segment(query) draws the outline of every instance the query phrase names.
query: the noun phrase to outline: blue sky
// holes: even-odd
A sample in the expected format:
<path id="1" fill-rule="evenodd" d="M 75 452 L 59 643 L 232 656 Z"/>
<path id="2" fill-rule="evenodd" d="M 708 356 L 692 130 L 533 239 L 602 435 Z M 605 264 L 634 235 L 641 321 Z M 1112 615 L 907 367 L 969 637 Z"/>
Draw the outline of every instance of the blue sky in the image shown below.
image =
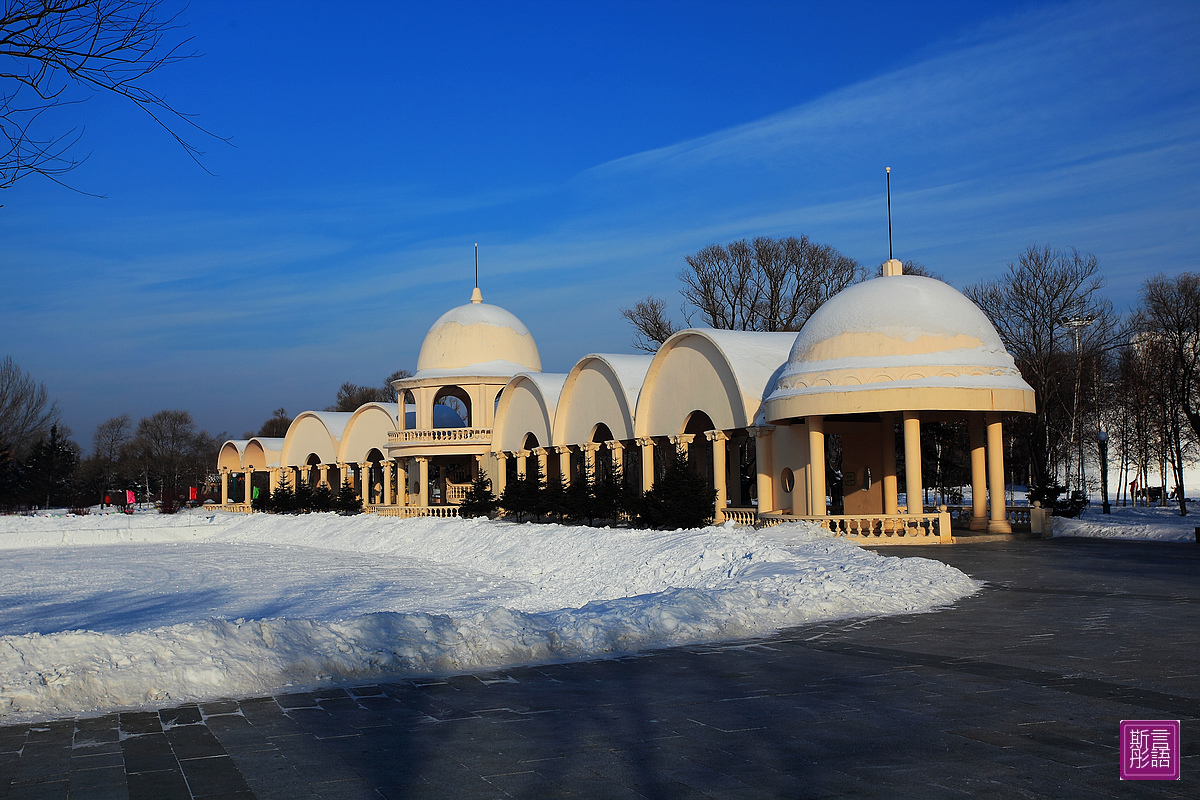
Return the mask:
<path id="1" fill-rule="evenodd" d="M 65 125 L 85 125 L 81 151 L 92 155 L 68 180 L 98 200 L 32 177 L 0 194 L 0 350 L 50 387 L 78 441 L 88 447 L 95 424 L 113 415 L 185 407 L 212 433 L 253 430 L 279 405 L 293 413 L 330 404 L 343 380 L 374 385 L 396 368 L 413 368 L 424 332 L 442 311 L 470 297 L 474 242 L 479 242 L 483 296 L 517 314 L 535 334 L 547 371 L 565 371 L 587 352 L 629 352 L 631 335 L 618 310 L 653 292 L 678 307 L 677 276 L 685 255 L 713 242 L 804 233 L 873 266 L 888 255 L 883 167 L 892 166 L 895 255 L 920 261 L 959 287 L 998 275 L 1030 242 L 1077 248 L 1099 256 L 1114 303 L 1127 308 L 1147 274 L 1198 269 L 1200 232 L 1200 6 L 1194 3 L 668 3 L 360 4 L 331 17 L 328 3 L 205 3 L 182 11 L 201 57 L 161 70 L 152 84 L 173 104 L 233 144 L 192 136 L 205 151 L 206 174 L 141 112 L 103 96 L 58 112 Z"/>

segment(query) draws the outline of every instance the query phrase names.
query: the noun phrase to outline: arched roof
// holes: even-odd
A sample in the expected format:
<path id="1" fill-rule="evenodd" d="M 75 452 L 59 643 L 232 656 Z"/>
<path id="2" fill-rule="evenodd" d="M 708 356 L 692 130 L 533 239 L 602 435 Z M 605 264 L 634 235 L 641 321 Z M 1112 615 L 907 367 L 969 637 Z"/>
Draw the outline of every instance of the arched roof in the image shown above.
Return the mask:
<path id="1" fill-rule="evenodd" d="M 527 373 L 514 376 L 503 389 L 496 411 L 496 420 L 493 430 L 492 451 L 512 451 L 521 449 L 527 433 L 534 433 L 541 446 L 549 446 L 554 443 L 553 424 L 561 392 L 567 375 L 559 373 Z"/>
<path id="2" fill-rule="evenodd" d="M 245 465 L 257 469 L 266 469 L 280 466 L 280 456 L 285 439 L 273 437 L 254 437 L 248 441 L 243 456 Z"/>
<path id="3" fill-rule="evenodd" d="M 223 468 L 238 471 L 243 470 L 243 455 L 249 440 L 227 440 L 222 446 L 218 456 L 218 469 Z"/>
<path id="4" fill-rule="evenodd" d="M 383 403 L 367 403 L 360 407 L 351 415 L 339 440 L 337 463 L 359 463 L 367 460 L 367 456 L 373 448 L 383 453 L 387 453 L 388 435 L 389 431 L 397 430 L 397 404 Z"/>
<path id="5" fill-rule="evenodd" d="M 512 375 L 518 372 L 541 372 L 541 360 L 536 344 L 527 327 L 514 315 L 501 307 L 484 303 L 477 287 L 470 303 L 453 308 L 441 315 L 426 335 L 419 354 L 415 379 L 461 375 Z"/>
<path id="6" fill-rule="evenodd" d="M 795 338 L 795 333 L 729 331 L 708 329 L 688 329 L 674 334 L 658 349 L 649 368 L 636 406 L 635 429 L 637 437 L 679 434 L 689 414 L 696 410 L 703 410 L 720 430 L 730 430 L 756 424 L 765 394 L 783 367 Z"/>
<path id="7" fill-rule="evenodd" d="M 591 432 L 597 423 L 605 423 L 616 440 L 629 439 L 634 437 L 634 413 L 641 388 L 653 359 L 651 355 L 605 354 L 589 354 L 578 361 L 568 374 L 563 386 L 554 421 L 554 442 L 564 444 L 579 444 L 590 440 Z"/>
<path id="8" fill-rule="evenodd" d="M 285 466 L 306 466 L 309 454 L 316 454 L 324 464 L 336 463 L 339 442 L 347 425 L 354 414 L 350 412 L 328 412 L 306 411 L 298 415 L 289 426 L 281 453 L 281 464 Z"/>
<path id="9" fill-rule="evenodd" d="M 767 417 L 776 422 L 808 415 L 910 410 L 964 410 L 1033 411 L 1034 393 L 1022 377 L 987 316 L 965 296 L 942 281 L 915 275 L 890 275 L 854 285 L 830 299 L 811 317 L 797 337 L 786 366 L 775 383 L 767 403 Z"/>

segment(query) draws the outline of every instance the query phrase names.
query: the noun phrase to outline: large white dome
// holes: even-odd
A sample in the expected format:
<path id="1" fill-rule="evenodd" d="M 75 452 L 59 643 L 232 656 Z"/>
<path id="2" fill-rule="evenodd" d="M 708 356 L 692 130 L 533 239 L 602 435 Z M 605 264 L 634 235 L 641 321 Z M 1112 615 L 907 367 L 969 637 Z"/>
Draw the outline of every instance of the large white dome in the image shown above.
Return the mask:
<path id="1" fill-rule="evenodd" d="M 768 400 L 768 418 L 781 419 L 819 413 L 851 413 L 891 410 L 986 408 L 990 410 L 1032 410 L 1033 396 L 987 316 L 963 294 L 941 281 L 919 276 L 892 275 L 856 284 L 827 301 L 807 322 L 795 340 L 788 360 Z M 987 397 L 963 394 L 985 392 Z"/>
<path id="2" fill-rule="evenodd" d="M 521 371 L 541 372 L 540 356 L 535 341 L 527 328 L 515 315 L 500 307 L 482 302 L 482 297 L 476 288 L 471 302 L 451 309 L 438 318 L 425 337 L 418 358 L 416 377 L 456 374 L 487 375 L 511 375 Z"/>

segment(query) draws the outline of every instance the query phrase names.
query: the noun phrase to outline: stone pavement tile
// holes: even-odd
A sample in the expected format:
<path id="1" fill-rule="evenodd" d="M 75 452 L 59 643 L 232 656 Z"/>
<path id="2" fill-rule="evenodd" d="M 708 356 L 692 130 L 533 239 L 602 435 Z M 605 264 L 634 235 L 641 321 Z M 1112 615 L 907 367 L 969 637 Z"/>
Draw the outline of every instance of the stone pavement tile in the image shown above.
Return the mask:
<path id="1" fill-rule="evenodd" d="M 191 800 L 191 795 L 183 776 L 180 772 L 171 770 L 141 772 L 128 775 L 128 791 L 130 800 Z"/>
<path id="2" fill-rule="evenodd" d="M 222 700 L 203 703 L 199 704 L 200 711 L 206 717 L 235 714 L 239 712 L 239 706 L 237 702 L 232 700 Z"/>
<path id="3" fill-rule="evenodd" d="M 113 767 L 119 767 L 124 768 L 124 759 L 118 742 L 110 745 L 104 745 L 105 751 L 98 748 L 74 749 L 70 761 L 70 770 L 76 772 Z"/>
<path id="4" fill-rule="evenodd" d="M 206 727 L 202 725 L 185 725 L 169 729 L 165 734 L 177 759 L 183 762 L 184 760 L 226 755 L 226 750 L 212 732 Z"/>
<path id="5" fill-rule="evenodd" d="M 235 751 L 231 757 L 253 792 L 261 800 L 290 800 L 294 798 L 315 797 L 307 781 L 302 780 L 295 770 L 291 761 L 282 752 L 261 753 L 240 753 Z"/>
<path id="6" fill-rule="evenodd" d="M 178 771 L 178 762 L 164 733 L 140 735 L 126 739 L 121 743 L 126 772 L 132 774 L 145 772 Z"/>
<path id="7" fill-rule="evenodd" d="M 161 720 L 156 712 L 124 712 L 119 714 L 119 721 L 120 729 L 123 733 L 133 735 L 159 733 L 162 729 Z"/>
<path id="8" fill-rule="evenodd" d="M 286 710 L 302 708 L 313 708 L 317 707 L 317 701 L 314 693 L 288 693 L 275 695 L 273 698 L 280 708 Z"/>
<path id="9" fill-rule="evenodd" d="M 556 782 L 549 780 L 535 770 L 508 772 L 482 776 L 484 781 L 512 797 L 562 797 L 571 794 L 568 788 Z"/>
<path id="10" fill-rule="evenodd" d="M 249 792 L 250 788 L 243 776 L 229 756 L 218 756 L 181 761 L 181 767 L 185 778 L 194 798 L 221 796 L 243 792 Z"/>
<path id="11" fill-rule="evenodd" d="M 163 709 L 159 710 L 159 717 L 164 727 L 195 724 L 201 722 L 202 716 L 198 705 L 189 704 L 172 708 Z"/>
<path id="12" fill-rule="evenodd" d="M 72 771 L 69 775 L 69 796 L 74 800 L 78 797 L 87 795 L 98 796 L 119 796 L 128 794 L 127 783 L 127 776 L 122 766 L 82 771 Z"/>
<path id="13" fill-rule="evenodd" d="M 28 736 L 28 727 L 4 727 L 0 729 L 0 753 L 16 752 L 22 749 Z"/>
<path id="14" fill-rule="evenodd" d="M 13 784 L 9 787 L 5 800 L 67 800 L 69 784 L 65 778 L 51 781 Z"/>

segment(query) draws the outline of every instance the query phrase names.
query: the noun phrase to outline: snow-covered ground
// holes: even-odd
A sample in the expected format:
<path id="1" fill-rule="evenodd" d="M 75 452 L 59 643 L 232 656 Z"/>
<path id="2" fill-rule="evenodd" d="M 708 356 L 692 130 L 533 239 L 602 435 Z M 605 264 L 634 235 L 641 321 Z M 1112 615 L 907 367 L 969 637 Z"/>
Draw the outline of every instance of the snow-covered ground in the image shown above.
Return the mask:
<path id="1" fill-rule="evenodd" d="M 187 511 L 179 514 L 0 517 L 0 724 L 163 703 L 273 692 L 284 688 L 585 658 L 695 642 L 754 636 L 813 621 L 930 610 L 978 590 L 979 583 L 937 560 L 881 556 L 799 524 L 765 530 L 725 527 L 670 532 L 504 523 L 481 520 L 399 519 L 325 514 L 291 517 Z"/>
<path id="2" fill-rule="evenodd" d="M 1056 518 L 1053 522 L 1053 535 L 1057 537 L 1083 537 L 1190 542 L 1195 541 L 1195 529 L 1200 526 L 1200 508 L 1193 503 L 1188 503 L 1188 516 L 1180 516 L 1177 503 L 1167 507 L 1129 507 L 1111 506 L 1109 515 L 1102 515 L 1099 502 L 1093 501 L 1092 505 L 1084 511 L 1080 519 Z"/>

